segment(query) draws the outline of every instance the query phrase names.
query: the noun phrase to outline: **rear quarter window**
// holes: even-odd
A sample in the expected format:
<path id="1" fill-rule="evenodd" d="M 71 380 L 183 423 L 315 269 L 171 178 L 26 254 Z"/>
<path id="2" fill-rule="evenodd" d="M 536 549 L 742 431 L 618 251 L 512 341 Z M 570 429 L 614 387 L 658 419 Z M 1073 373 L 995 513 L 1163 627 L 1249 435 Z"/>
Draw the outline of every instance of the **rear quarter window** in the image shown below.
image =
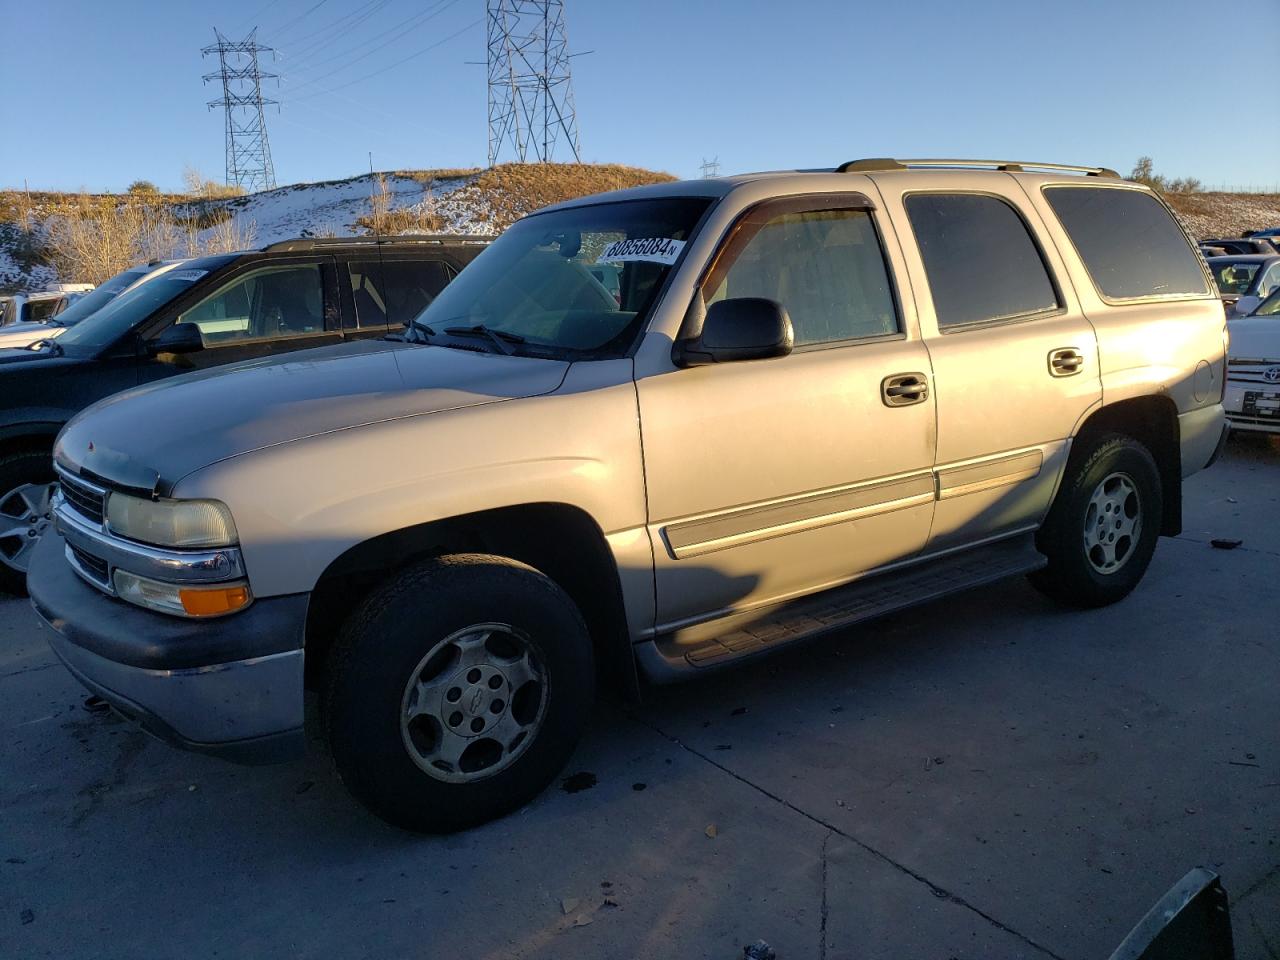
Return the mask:
<path id="1" fill-rule="evenodd" d="M 1110 300 L 1202 296 L 1209 293 L 1200 261 L 1185 235 L 1164 205 L 1151 195 L 1134 189 L 1066 186 L 1044 188 L 1044 194 L 1080 256 L 1096 288 Z"/>

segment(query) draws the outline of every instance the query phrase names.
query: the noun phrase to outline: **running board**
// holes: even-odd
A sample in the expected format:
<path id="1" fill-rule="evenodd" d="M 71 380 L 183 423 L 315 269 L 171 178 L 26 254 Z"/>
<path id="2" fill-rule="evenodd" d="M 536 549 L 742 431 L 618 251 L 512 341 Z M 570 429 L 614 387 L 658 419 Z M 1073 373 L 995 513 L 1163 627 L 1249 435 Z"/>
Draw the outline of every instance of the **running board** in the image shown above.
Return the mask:
<path id="1" fill-rule="evenodd" d="M 734 626 L 720 637 L 681 643 L 673 633 L 635 647 L 641 671 L 652 681 L 660 683 L 684 679 L 701 670 L 727 665 L 968 589 L 992 583 L 1043 568 L 1048 560 L 1035 549 L 1032 533 L 1014 538 L 867 576 L 846 585 L 758 611 L 758 616 L 745 622 L 740 615 L 730 615 Z"/>

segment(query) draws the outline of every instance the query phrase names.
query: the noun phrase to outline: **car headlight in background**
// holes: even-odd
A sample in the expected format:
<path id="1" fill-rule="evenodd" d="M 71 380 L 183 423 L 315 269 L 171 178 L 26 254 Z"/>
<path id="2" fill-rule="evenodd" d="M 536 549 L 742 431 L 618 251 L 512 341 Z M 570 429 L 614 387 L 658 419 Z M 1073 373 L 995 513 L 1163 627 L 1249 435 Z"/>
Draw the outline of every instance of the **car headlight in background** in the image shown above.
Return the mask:
<path id="1" fill-rule="evenodd" d="M 159 546 L 179 548 L 207 548 L 231 546 L 237 542 L 237 532 L 229 508 L 221 502 L 212 500 L 150 500 L 113 492 L 108 498 L 106 513 L 107 527 L 113 533 L 125 538 Z"/>

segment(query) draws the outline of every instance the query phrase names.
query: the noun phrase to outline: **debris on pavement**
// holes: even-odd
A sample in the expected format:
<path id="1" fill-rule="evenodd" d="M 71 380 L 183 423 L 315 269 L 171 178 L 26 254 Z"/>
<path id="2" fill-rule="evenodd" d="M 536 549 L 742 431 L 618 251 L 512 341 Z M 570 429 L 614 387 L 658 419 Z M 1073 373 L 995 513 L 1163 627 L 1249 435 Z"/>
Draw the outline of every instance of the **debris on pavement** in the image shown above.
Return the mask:
<path id="1" fill-rule="evenodd" d="M 743 956 L 744 960 L 776 960 L 777 954 L 769 944 L 763 940 L 759 940 L 754 943 L 743 948 Z"/>
<path id="2" fill-rule="evenodd" d="M 109 712 L 111 706 L 101 697 L 96 695 L 92 695 L 85 698 L 82 703 L 82 708 L 91 713 L 100 714 Z"/>
<path id="3" fill-rule="evenodd" d="M 561 787 L 564 792 L 573 794 L 590 789 L 597 785 L 597 778 L 595 774 L 585 771 L 579 771 L 562 780 Z"/>
<path id="4" fill-rule="evenodd" d="M 712 823 L 707 826 L 704 832 L 707 837 L 713 839 L 717 837 L 718 831 L 716 824 Z"/>
<path id="5" fill-rule="evenodd" d="M 20 914 L 20 918 L 22 925 L 27 925 L 32 923 L 35 918 L 34 911 L 28 908 L 29 909 L 23 909 Z"/>
<path id="6" fill-rule="evenodd" d="M 647 784 L 640 782 L 635 782 L 632 786 L 633 791 L 640 792 L 644 791 L 647 787 Z"/>
<path id="7" fill-rule="evenodd" d="M 591 917 L 583 915 L 575 918 L 571 925 L 574 928 L 590 925 L 593 921 Z"/>
<path id="8" fill-rule="evenodd" d="M 1232 550 L 1241 546 L 1244 540 L 1231 538 L 1216 538 L 1209 541 L 1213 548 L 1225 550 Z"/>
<path id="9" fill-rule="evenodd" d="M 605 897 L 602 904 L 602 908 L 615 908 L 619 907 L 619 903 L 612 897 Z"/>
<path id="10" fill-rule="evenodd" d="M 744 707 L 738 707 L 732 710 L 730 715 L 735 717 L 745 715 L 748 711 L 748 707 L 742 706 Z"/>
<path id="11" fill-rule="evenodd" d="M 580 900 L 576 898 L 566 898 L 561 900 L 561 907 L 563 915 L 568 915 L 576 910 L 580 904 Z"/>

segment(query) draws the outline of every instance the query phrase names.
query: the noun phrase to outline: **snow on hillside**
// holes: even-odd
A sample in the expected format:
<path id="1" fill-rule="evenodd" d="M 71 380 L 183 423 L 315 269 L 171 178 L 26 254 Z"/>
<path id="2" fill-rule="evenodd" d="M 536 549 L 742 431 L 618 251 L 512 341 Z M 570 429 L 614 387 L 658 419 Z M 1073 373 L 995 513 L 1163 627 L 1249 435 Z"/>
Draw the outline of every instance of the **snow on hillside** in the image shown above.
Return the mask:
<path id="1" fill-rule="evenodd" d="M 237 225 L 242 230 L 252 226 L 255 246 L 306 236 L 348 236 L 366 232 L 357 225 L 357 218 L 370 215 L 372 198 L 379 189 L 378 176 L 365 175 L 347 180 L 288 186 L 244 197 L 209 203 L 210 208 L 222 207 L 233 214 Z M 427 182 L 400 174 L 383 174 L 390 197 L 390 210 L 415 210 L 429 213 L 438 211 L 447 221 L 441 232 L 491 235 L 497 230 L 480 209 L 446 204 L 449 195 L 475 178 L 468 176 Z"/>

